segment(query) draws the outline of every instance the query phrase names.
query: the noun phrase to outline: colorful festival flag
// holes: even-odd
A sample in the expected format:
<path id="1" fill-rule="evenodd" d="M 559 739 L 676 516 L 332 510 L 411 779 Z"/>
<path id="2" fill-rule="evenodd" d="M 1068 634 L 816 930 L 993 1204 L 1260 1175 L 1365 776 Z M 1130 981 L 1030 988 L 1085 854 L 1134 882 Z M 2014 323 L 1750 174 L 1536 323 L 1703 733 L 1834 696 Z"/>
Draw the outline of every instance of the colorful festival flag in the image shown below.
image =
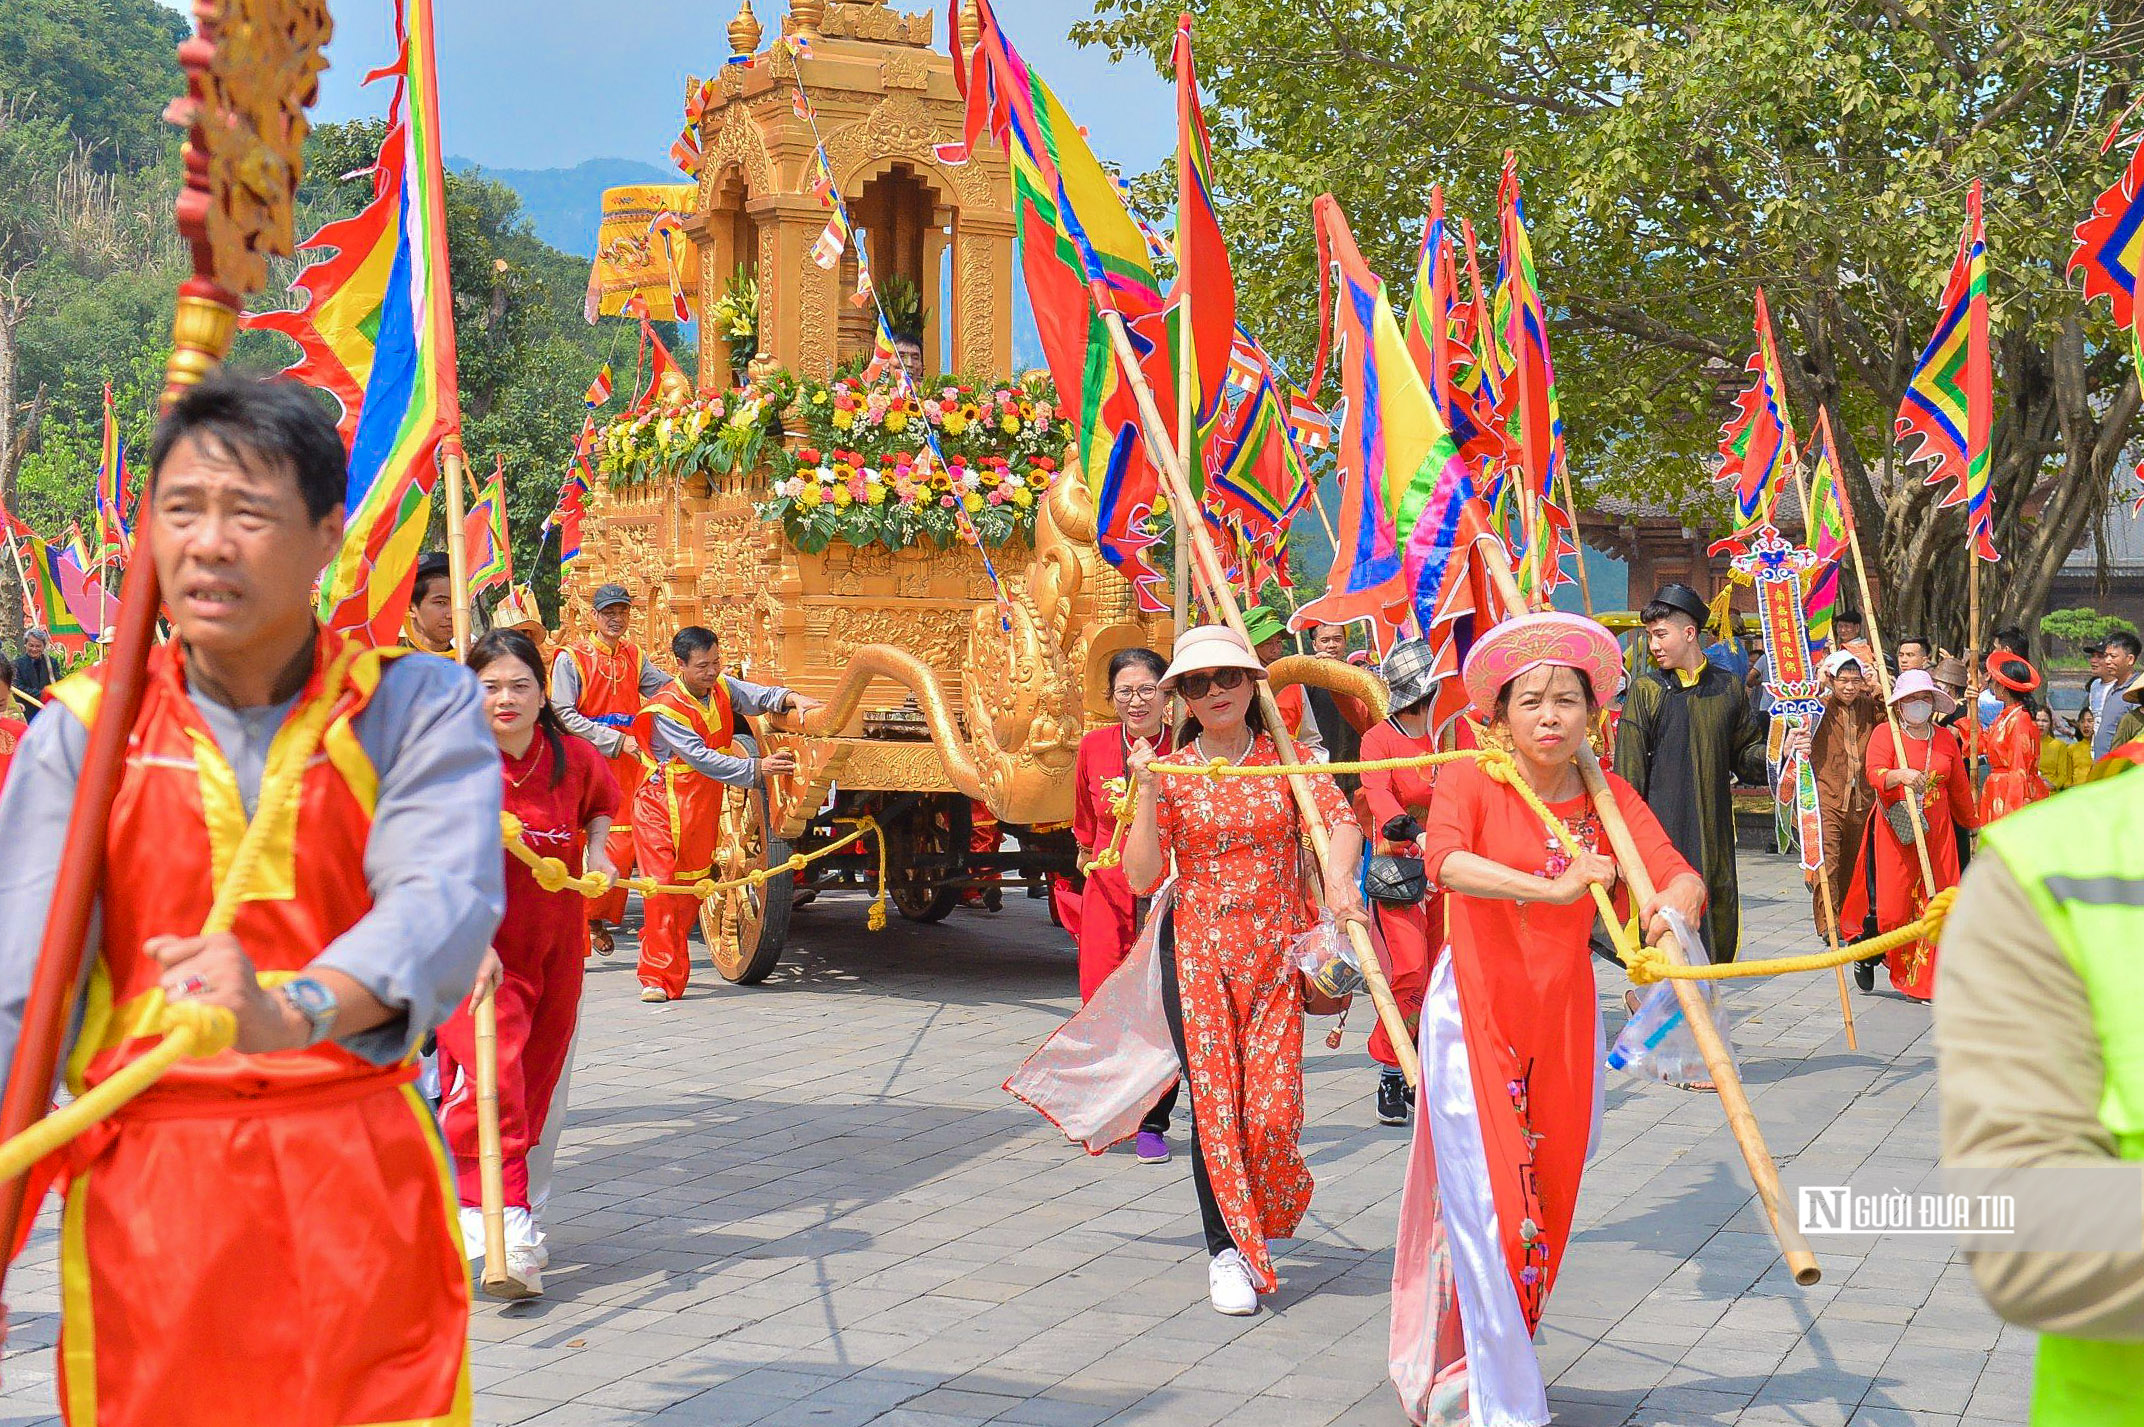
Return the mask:
<path id="1" fill-rule="evenodd" d="M 831 270 L 837 266 L 845 250 L 850 229 L 844 208 L 837 207 L 829 218 L 827 224 L 810 249 L 811 259 L 822 269 Z"/>
<path id="2" fill-rule="evenodd" d="M 127 467 L 124 443 L 119 434 L 110 385 L 106 383 L 103 390 L 103 426 L 99 473 L 95 498 L 95 516 L 99 560 L 116 556 L 123 559 L 131 554 L 131 522 L 129 516 L 131 477 Z"/>
<path id="3" fill-rule="evenodd" d="M 2107 297 L 2116 325 L 2128 331 L 2135 371 L 2144 381 L 2144 304 L 2138 301 L 2138 277 L 2144 269 L 2144 135 L 2140 138 L 2122 175 L 2098 196 L 2092 213 L 2074 229 L 2077 245 L 2068 263 L 2068 273 L 2083 272 L 2085 298 Z M 2110 148 L 2117 134 L 2109 133 L 2107 144 Z"/>
<path id="4" fill-rule="evenodd" d="M 1497 284 L 1493 299 L 1494 346 L 1514 404 L 1506 428 L 1506 444 L 1516 448 L 1503 461 L 1503 471 L 1517 482 L 1505 481 L 1504 499 L 1516 505 L 1522 540 L 1517 572 L 1520 587 L 1535 596 L 1568 579 L 1561 571 L 1562 555 L 1576 552 L 1573 520 L 1554 499 L 1566 458 L 1557 384 L 1549 349 L 1545 310 L 1523 210 L 1515 154 L 1507 150 L 1499 190 L 1500 235 Z"/>
<path id="5" fill-rule="evenodd" d="M 391 646 L 400 637 L 418 557 L 423 547 L 441 442 L 457 438 L 460 429 L 431 0 L 408 0 L 395 14 L 403 49 L 396 63 L 366 78 L 395 77 L 386 137 L 374 172 L 374 197 L 359 215 L 325 226 L 303 246 L 311 251 L 334 247 L 334 256 L 303 269 L 291 285 L 308 299 L 298 311 L 257 316 L 251 324 L 283 332 L 298 342 L 302 356 L 286 375 L 329 392 L 343 404 L 343 431 L 350 448 L 344 544 L 321 578 L 320 611 L 324 623 L 376 645 Z"/>
<path id="6" fill-rule="evenodd" d="M 1337 202 L 1323 194 L 1312 205 L 1318 233 L 1322 312 L 1329 300 L 1335 305 L 1345 414 L 1338 444 L 1341 490 L 1338 542 L 1326 593 L 1298 610 L 1290 623 L 1300 629 L 1319 622 L 1343 623 L 1367 617 L 1375 621 L 1384 645 L 1410 614 L 1427 630 L 1464 507 L 1475 495 L 1474 481 L 1414 364 L 1382 282 L 1362 258 Z"/>
<path id="7" fill-rule="evenodd" d="M 646 386 L 636 395 L 632 409 L 635 413 L 647 410 L 659 395 L 664 374 L 674 373 L 689 383 L 689 378 L 652 328 L 644 303 L 638 313 L 641 329 L 641 350 L 647 359 L 648 373 Z"/>
<path id="8" fill-rule="evenodd" d="M 101 632 L 100 605 L 105 603 L 81 569 L 41 538 L 29 533 L 24 539 L 23 555 L 29 576 L 34 605 L 31 617 L 56 640 L 77 651 L 85 640 L 95 640 Z"/>
<path id="9" fill-rule="evenodd" d="M 1203 429 L 1218 417 L 1236 333 L 1236 296 L 1230 258 L 1215 208 L 1210 140 L 1199 99 L 1191 39 L 1191 15 L 1180 15 L 1172 56 L 1177 92 L 1178 119 L 1176 245 L 1178 276 L 1169 298 L 1173 306 L 1188 303 L 1195 422 Z"/>
<path id="10" fill-rule="evenodd" d="M 464 525 L 468 594 L 472 600 L 487 589 L 510 586 L 512 581 L 512 560 L 507 525 L 503 454 L 496 456 L 495 469 L 464 516 Z"/>
<path id="11" fill-rule="evenodd" d="M 593 408 L 607 404 L 613 394 L 613 376 L 609 363 L 605 361 L 584 395 L 584 405 Z"/>
<path id="12" fill-rule="evenodd" d="M 1913 373 L 1896 420 L 1896 439 L 1903 445 L 1910 438 L 1919 438 L 1905 460 L 1931 462 L 1928 484 L 1950 484 L 1940 503 L 1943 507 L 1966 504 L 1969 536 L 1980 560 L 2000 559 L 1992 538 L 1990 443 L 1993 412 L 1992 375 L 1981 181 L 1975 180 L 1968 195 L 1967 216 L 1958 251 L 1943 293 L 1937 325 Z"/>
<path id="13" fill-rule="evenodd" d="M 1166 334 L 1154 328 L 1164 306 L 1146 240 L 1122 201 L 1118 188 L 1050 88 L 1008 43 L 989 0 L 976 0 L 968 20 L 978 36 L 972 51 L 962 52 L 958 0 L 950 0 L 955 75 L 966 105 L 962 139 L 937 148 L 940 162 L 962 163 L 987 132 L 1009 157 L 1022 268 L 1045 357 L 1077 436 L 1074 457 L 1095 498 L 1098 546 L 1135 586 L 1142 609 L 1157 612 L 1168 605 L 1153 592 L 1162 580 L 1143 557 L 1156 538 L 1145 530 L 1158 496 L 1158 478 L 1141 440 L 1136 405 L 1107 323 L 1110 315 L 1121 317 L 1164 420 L 1173 418 L 1175 381 Z"/>
<path id="14" fill-rule="evenodd" d="M 1793 462 L 1798 459 L 1796 437 L 1765 296 L 1761 287 L 1756 291 L 1754 325 L 1756 348 L 1745 367 L 1754 380 L 1735 400 L 1735 414 L 1723 428 L 1719 449 L 1722 457 L 1714 479 L 1733 488 L 1738 533 L 1716 544 L 1715 549 L 1740 548 L 1741 537 L 1766 523 Z"/>
<path id="15" fill-rule="evenodd" d="M 1311 449 L 1326 449 L 1331 443 L 1334 434 L 1329 413 L 1300 388 L 1283 378 L 1282 382 L 1288 399 L 1287 420 L 1290 437 L 1301 447 Z"/>

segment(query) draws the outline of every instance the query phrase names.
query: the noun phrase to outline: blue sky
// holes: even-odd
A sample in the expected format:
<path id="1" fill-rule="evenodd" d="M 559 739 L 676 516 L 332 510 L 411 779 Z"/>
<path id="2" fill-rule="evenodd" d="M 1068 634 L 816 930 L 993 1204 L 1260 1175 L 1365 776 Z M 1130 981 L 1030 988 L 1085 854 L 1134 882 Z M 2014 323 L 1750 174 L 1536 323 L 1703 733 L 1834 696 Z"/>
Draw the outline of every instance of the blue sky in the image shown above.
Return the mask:
<path id="1" fill-rule="evenodd" d="M 445 152 L 496 169 L 567 167 L 591 158 L 625 157 L 663 164 L 680 123 L 684 77 L 712 73 L 729 51 L 724 28 L 735 11 L 730 0 L 443 0 L 436 6 Z M 1091 13 L 1091 0 L 1004 0 L 999 13 L 1016 45 L 1055 86 L 1102 156 L 1138 173 L 1161 161 L 1173 136 L 1173 106 L 1168 87 L 1143 60 L 1113 67 L 1104 51 L 1077 49 L 1066 36 L 1069 25 Z M 392 55 L 392 11 L 388 0 L 341 0 L 333 6 L 337 31 L 316 115 L 328 121 L 381 113 L 387 98 L 383 85 L 364 90 L 360 77 Z M 787 0 L 753 0 L 763 27 L 775 33 Z M 926 8 L 925 0 L 895 0 L 904 11 Z M 934 3 L 941 43 L 945 5 Z M 163 0 L 173 8 L 191 12 L 186 0 Z"/>

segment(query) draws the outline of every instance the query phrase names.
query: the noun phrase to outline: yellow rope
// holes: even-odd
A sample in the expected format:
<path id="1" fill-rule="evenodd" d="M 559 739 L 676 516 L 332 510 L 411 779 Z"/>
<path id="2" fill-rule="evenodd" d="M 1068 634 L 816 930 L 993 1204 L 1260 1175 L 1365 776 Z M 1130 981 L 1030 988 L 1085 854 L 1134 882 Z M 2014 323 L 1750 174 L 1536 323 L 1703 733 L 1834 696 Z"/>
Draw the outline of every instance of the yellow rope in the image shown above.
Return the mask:
<path id="1" fill-rule="evenodd" d="M 0 1179 L 15 1178 L 116 1111 L 156 1082 L 173 1065 L 184 1058 L 214 1055 L 235 1043 L 236 1017 L 224 1007 L 184 1001 L 166 1005 L 158 1023 L 163 1036 L 157 1045 L 63 1107 L 56 1109 L 0 1147 Z"/>
<path id="2" fill-rule="evenodd" d="M 1711 980 L 1760 977 L 1823 970 L 1884 954 L 1896 948 L 1938 938 L 1957 891 L 1948 887 L 1931 899 L 1919 920 L 1874 937 L 1808 955 L 1701 965 L 1673 964 L 1658 949 L 1641 943 L 1634 926 L 1619 919 L 1606 889 L 1596 884 L 1590 888 L 1616 952 L 1633 983 L 1644 985 L 1663 980 Z M 1273 777 L 1298 772 L 1357 773 L 1427 766 L 1464 759 L 1479 762 L 1485 775 L 1512 788 L 1573 857 L 1586 850 L 1518 772 L 1515 757 L 1503 748 L 1486 748 L 1359 762 L 1303 765 L 1295 768 L 1273 765 L 1242 766 L 1218 758 L 1202 764 L 1150 764 L 1153 772 L 1174 776 Z M 1110 844 L 1089 866 L 1117 865 L 1124 836 L 1135 814 L 1136 799 L 1129 787 L 1111 802 L 1117 825 Z"/>
<path id="3" fill-rule="evenodd" d="M 502 841 L 509 855 L 529 868 L 539 887 L 546 892 L 572 891 L 589 898 L 598 898 L 616 886 L 650 895 L 683 895 L 702 900 L 743 887 L 757 887 L 778 876 L 796 872 L 871 835 L 878 840 L 878 877 L 876 898 L 867 914 L 867 926 L 872 930 L 884 929 L 887 897 L 887 851 L 884 830 L 870 815 L 853 820 L 854 831 L 809 853 L 794 853 L 782 862 L 729 879 L 703 878 L 689 884 L 663 883 L 648 877 L 611 878 L 601 873 L 571 874 L 562 859 L 538 854 L 525 843 L 523 825 L 513 814 L 501 811 Z"/>
<path id="4" fill-rule="evenodd" d="M 13 1178 L 111 1115 L 149 1088 L 181 1059 L 211 1057 L 236 1043 L 236 1016 L 226 1008 L 183 1000 L 165 1004 L 158 1017 L 159 1043 L 84 1093 L 0 1146 L 0 1179 Z M 227 933 L 255 888 L 265 848 L 279 830 L 295 826 L 305 773 L 339 704 L 349 662 L 346 656 L 331 667 L 321 692 L 298 717 L 285 756 L 265 776 L 254 812 L 203 923 L 200 936 Z"/>

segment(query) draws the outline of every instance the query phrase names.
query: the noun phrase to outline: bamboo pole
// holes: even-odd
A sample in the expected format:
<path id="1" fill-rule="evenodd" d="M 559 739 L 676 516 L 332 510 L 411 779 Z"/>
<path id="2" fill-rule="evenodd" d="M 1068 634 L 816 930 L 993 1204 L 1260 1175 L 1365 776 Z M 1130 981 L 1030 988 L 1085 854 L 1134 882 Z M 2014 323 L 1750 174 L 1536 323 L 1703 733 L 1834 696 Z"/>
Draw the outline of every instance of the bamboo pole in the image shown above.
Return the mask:
<path id="1" fill-rule="evenodd" d="M 1981 648 L 1980 595 L 1980 561 L 1969 518 L 1966 545 L 1969 567 L 1969 639 L 1967 663 L 1967 697 L 1966 720 L 1968 729 L 1967 772 L 1968 790 L 1977 797 L 1979 789 L 1980 725 L 1978 695 L 1983 683 L 1986 654 Z"/>
<path id="2" fill-rule="evenodd" d="M 1673 978 L 1671 984 L 1716 1088 L 1730 1128 L 1754 1183 L 1775 1238 L 1797 1283 L 1806 1286 L 1820 1280 L 1821 1270 L 1807 1242 L 1785 1213 L 1783 1192 L 1776 1169 L 1733 1062 L 1696 982 Z M 1652 900 L 1657 890 L 1623 818 L 1614 793 L 1589 742 L 1580 741 L 1577 759 L 1583 781 L 1613 849 L 1623 878 L 1638 907 Z M 1512 609 L 1524 609 L 1503 545 L 1494 535 L 1483 535 L 1477 541 L 1491 557 L 1485 564 L 1503 599 Z M 1672 964 L 1687 965 L 1690 961 L 1675 936 L 1663 936 L 1657 947 Z"/>
<path id="3" fill-rule="evenodd" d="M 1160 435 L 1167 430 L 1150 386 L 1145 379 L 1120 314 L 1105 308 L 1102 313 L 1123 371 L 1137 400 L 1143 437 L 1174 505 L 1189 508 L 1188 482 L 1171 446 Z M 1419 1085 L 1420 1067 L 1414 1038 L 1408 1031 L 1365 928 L 1351 921 L 1346 929 L 1372 999 L 1408 1084 Z M 1249 643 L 1243 619 L 1203 520 L 1189 523 L 1194 574 L 1203 581 L 1214 608 L 1228 626 Z M 1329 862 L 1329 845 L 1323 820 L 1306 778 L 1291 774 L 1287 780 L 1299 811 L 1304 832 L 1322 875 Z M 1282 765 L 1293 770 L 1302 766 L 1267 680 L 1254 680 L 1262 712 Z"/>
<path id="4" fill-rule="evenodd" d="M 1578 578 L 1585 615 L 1590 618 L 1594 616 L 1595 610 L 1590 591 L 1590 581 L 1586 566 L 1585 551 L 1579 512 L 1567 462 L 1558 470 L 1564 499 L 1571 518 Z"/>
<path id="5" fill-rule="evenodd" d="M 484 1289 L 495 1297 L 522 1297 L 509 1291 L 504 1220 L 503 1157 L 498 1115 L 497 1084 L 496 1012 L 494 992 L 488 988 L 473 1004 L 481 1211 L 484 1230 Z M 471 642 L 464 499 L 465 462 L 458 438 L 448 440 L 443 451 L 453 643 L 456 660 L 465 659 Z"/>
<path id="6" fill-rule="evenodd" d="M 1181 294 L 1178 307 L 1177 426 L 1175 451 L 1179 468 L 1188 473 L 1194 454 L 1194 402 L 1195 356 L 1192 337 L 1192 299 L 1188 268 L 1190 244 L 1179 242 L 1177 254 Z M 1187 530 L 1192 523 L 1203 524 L 1203 513 L 1177 504 L 1172 493 L 1171 500 L 1174 518 L 1175 636 L 1178 640 L 1191 625 L 1192 607 Z"/>

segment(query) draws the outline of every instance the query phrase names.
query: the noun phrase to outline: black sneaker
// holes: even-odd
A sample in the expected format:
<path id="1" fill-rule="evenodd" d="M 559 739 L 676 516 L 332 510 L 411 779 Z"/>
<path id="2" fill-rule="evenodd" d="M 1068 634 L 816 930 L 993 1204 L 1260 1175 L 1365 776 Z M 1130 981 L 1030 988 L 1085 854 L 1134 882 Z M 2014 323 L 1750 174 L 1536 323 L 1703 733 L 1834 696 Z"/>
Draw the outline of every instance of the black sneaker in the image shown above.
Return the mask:
<path id="1" fill-rule="evenodd" d="M 1859 990 L 1866 992 L 1873 992 L 1875 969 L 1878 963 L 1876 958 L 1856 960 L 1853 967 L 1854 980 Z"/>
<path id="2" fill-rule="evenodd" d="M 1376 1098 L 1378 1123 L 1390 1126 L 1405 1125 L 1408 1121 L 1408 1100 L 1404 1078 L 1398 1075 L 1380 1074 Z"/>

